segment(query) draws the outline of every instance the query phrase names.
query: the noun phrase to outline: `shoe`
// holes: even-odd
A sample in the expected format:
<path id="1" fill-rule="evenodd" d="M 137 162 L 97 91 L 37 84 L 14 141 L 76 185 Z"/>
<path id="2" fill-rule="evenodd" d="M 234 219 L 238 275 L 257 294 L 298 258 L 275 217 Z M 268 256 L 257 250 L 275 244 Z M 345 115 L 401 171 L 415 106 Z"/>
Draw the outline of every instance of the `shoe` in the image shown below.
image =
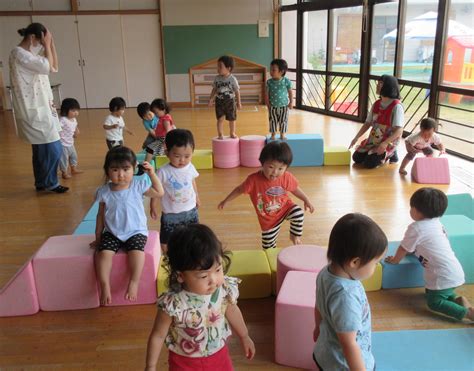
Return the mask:
<path id="1" fill-rule="evenodd" d="M 38 193 L 40 191 L 44 191 L 45 189 L 45 187 L 43 187 L 35 186 L 35 189 Z"/>
<path id="2" fill-rule="evenodd" d="M 392 164 L 397 163 L 399 160 L 397 151 L 395 151 L 392 155 L 389 160 L 389 163 Z"/>
<path id="3" fill-rule="evenodd" d="M 60 193 L 64 193 L 68 191 L 69 189 L 69 187 L 65 187 L 61 185 L 57 186 L 57 187 L 50 190 L 49 191 L 49 192 Z"/>

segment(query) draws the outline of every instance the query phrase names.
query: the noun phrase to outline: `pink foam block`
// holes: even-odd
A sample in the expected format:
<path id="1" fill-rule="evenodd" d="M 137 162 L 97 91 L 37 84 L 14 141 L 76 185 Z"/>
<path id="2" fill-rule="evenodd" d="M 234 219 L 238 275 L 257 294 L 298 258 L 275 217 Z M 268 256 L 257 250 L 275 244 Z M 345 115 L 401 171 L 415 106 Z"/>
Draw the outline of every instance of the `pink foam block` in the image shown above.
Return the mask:
<path id="1" fill-rule="evenodd" d="M 287 273 L 277 298 L 275 312 L 275 359 L 277 363 L 288 366 L 304 369 L 318 370 L 312 358 L 314 344 L 313 339 L 313 332 L 315 324 L 314 316 L 316 292 L 316 281 L 317 273 L 309 272 L 301 272 L 291 271 Z"/>
<path id="2" fill-rule="evenodd" d="M 278 293 L 288 271 L 318 272 L 327 265 L 327 260 L 326 256 L 327 250 L 321 247 L 313 245 L 296 245 L 284 249 L 278 254 L 277 263 L 277 293 Z"/>
<path id="3" fill-rule="evenodd" d="M 240 162 L 242 166 L 249 167 L 260 167 L 261 165 L 259 158 L 261 151 L 265 145 L 266 137 L 258 135 L 248 135 L 240 137 Z"/>
<path id="4" fill-rule="evenodd" d="M 413 181 L 417 183 L 428 184 L 450 184 L 450 173 L 448 159 L 445 157 L 420 157 L 415 159 L 412 169 L 411 173 Z"/>
<path id="5" fill-rule="evenodd" d="M 37 313 L 39 310 L 39 306 L 37 293 L 31 261 L 28 261 L 0 291 L 0 317 L 31 315 Z"/>
<path id="6" fill-rule="evenodd" d="M 238 167 L 240 164 L 239 138 L 235 138 L 225 137 L 222 139 L 218 139 L 216 137 L 212 139 L 212 143 L 213 157 L 214 167 L 219 168 L 231 168 Z"/>
<path id="7" fill-rule="evenodd" d="M 40 307 L 44 311 L 68 310 L 94 308 L 99 306 L 98 288 L 94 266 L 94 250 L 90 249 L 89 244 L 95 239 L 95 235 L 73 235 L 69 236 L 58 236 L 49 238 L 41 247 L 33 259 L 33 267 Z"/>

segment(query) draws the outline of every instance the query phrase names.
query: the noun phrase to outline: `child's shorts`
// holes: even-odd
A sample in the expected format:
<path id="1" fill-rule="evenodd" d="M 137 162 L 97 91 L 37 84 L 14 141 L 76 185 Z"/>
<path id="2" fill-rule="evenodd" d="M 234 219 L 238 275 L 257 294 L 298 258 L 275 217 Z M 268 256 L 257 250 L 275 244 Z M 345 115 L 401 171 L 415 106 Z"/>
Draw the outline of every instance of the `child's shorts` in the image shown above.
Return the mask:
<path id="1" fill-rule="evenodd" d="M 410 148 L 407 144 L 407 153 L 406 157 L 411 161 L 412 160 L 416 157 L 417 153 L 422 152 L 426 156 L 432 156 L 434 152 L 431 146 L 426 147 L 422 149 L 418 149 L 411 147 Z"/>
<path id="2" fill-rule="evenodd" d="M 114 141 L 106 140 L 106 143 L 109 150 L 115 147 L 119 146 L 123 146 L 123 140 L 118 141 Z"/>
<path id="3" fill-rule="evenodd" d="M 154 156 L 160 156 L 165 154 L 165 137 L 158 137 L 151 143 L 146 147 L 146 152 L 151 154 Z"/>
<path id="4" fill-rule="evenodd" d="M 179 213 L 162 213 L 160 223 L 161 224 L 160 231 L 160 242 L 163 244 L 168 244 L 169 237 L 174 230 L 181 226 L 184 226 L 195 223 L 199 223 L 199 220 L 197 208 L 193 208 L 193 209 Z"/>
<path id="5" fill-rule="evenodd" d="M 237 117 L 237 113 L 236 102 L 235 98 L 226 98 L 222 99 L 216 98 L 215 101 L 215 106 L 216 118 L 218 119 L 224 116 L 227 121 L 235 121 Z"/>
<path id="6" fill-rule="evenodd" d="M 147 236 L 142 234 L 138 234 L 134 235 L 124 242 L 119 239 L 111 233 L 107 231 L 104 231 L 101 237 L 101 242 L 97 250 L 100 251 L 107 250 L 115 252 L 115 253 L 121 248 L 128 252 L 133 250 L 144 251 L 145 246 L 147 241 Z"/>
<path id="7" fill-rule="evenodd" d="M 169 351 L 168 363 L 169 363 L 169 371 L 184 371 L 205 370 L 234 371 L 227 346 L 226 344 L 222 349 L 212 355 L 205 357 L 188 357 L 177 354 L 172 351 Z"/>
<path id="8" fill-rule="evenodd" d="M 145 139 L 145 140 L 142 145 L 142 149 L 146 149 L 148 146 L 150 144 L 155 141 L 155 138 L 149 134 L 148 134 L 146 138 Z"/>

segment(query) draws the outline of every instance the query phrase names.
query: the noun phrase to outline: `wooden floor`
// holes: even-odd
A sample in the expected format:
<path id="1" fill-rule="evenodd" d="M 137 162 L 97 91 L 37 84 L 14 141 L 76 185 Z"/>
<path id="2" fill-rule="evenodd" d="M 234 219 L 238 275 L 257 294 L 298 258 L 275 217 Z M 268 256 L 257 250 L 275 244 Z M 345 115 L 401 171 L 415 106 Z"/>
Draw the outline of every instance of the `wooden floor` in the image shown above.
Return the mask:
<path id="1" fill-rule="evenodd" d="M 50 236 L 71 234 L 93 202 L 94 191 L 104 181 L 102 168 L 106 147 L 101 123 L 107 110 L 82 110 L 79 119 L 81 134 L 76 143 L 81 168 L 86 172 L 62 183 L 71 187 L 70 192 L 60 195 L 34 192 L 30 146 L 16 139 L 10 111 L 0 115 L 0 288 L 4 285 L 17 270 L 39 247 Z M 143 369 L 147 339 L 155 314 L 154 304 L 145 306 L 101 308 L 79 311 L 55 312 L 41 312 L 33 316 L 16 318 L 0 318 L 0 369 Z M 387 165 L 377 170 L 367 170 L 344 166 L 291 169 L 316 207 L 315 213 L 306 215 L 303 243 L 326 246 L 330 230 L 337 219 L 346 213 L 356 211 L 367 214 L 380 224 L 390 240 L 400 240 L 410 221 L 408 199 L 419 186 L 408 179 L 399 176 L 396 165 Z M 201 200 L 200 219 L 214 229 L 229 250 L 260 248 L 260 232 L 256 216 L 247 196 L 238 198 L 222 212 L 217 210 L 217 203 L 254 169 L 238 168 L 226 170 L 202 170 L 197 181 Z M 468 326 L 430 313 L 424 305 L 423 288 L 380 291 L 368 294 L 372 309 L 374 331 L 410 329 L 451 328 Z M 235 338 L 230 340 L 231 353 L 236 369 L 276 370 L 285 368 L 273 363 L 274 298 L 243 300 L 239 303 L 257 348 L 256 358 L 251 362 L 246 361 Z M 360 126 L 354 123 L 301 111 L 293 110 L 290 115 L 290 133 L 321 133 L 327 145 L 347 145 Z M 210 138 L 215 135 L 215 123 L 213 111 L 205 109 L 175 109 L 172 113 L 176 126 L 192 130 L 197 140 L 197 148 L 210 148 Z M 262 107 L 244 107 L 238 117 L 238 135 L 266 134 L 266 109 Z M 473 165 L 451 157 L 452 184 L 438 187 L 447 193 L 472 192 Z M 128 109 L 124 119 L 136 135 L 125 137 L 125 144 L 138 151 L 145 135 L 134 109 Z M 463 287 L 458 291 L 474 302 L 474 285 Z M 282 248 L 290 244 L 286 225 L 278 243 Z M 160 369 L 165 369 L 167 352 L 163 351 L 160 358 Z M 150 229 L 159 229 L 158 223 L 150 220 Z"/>

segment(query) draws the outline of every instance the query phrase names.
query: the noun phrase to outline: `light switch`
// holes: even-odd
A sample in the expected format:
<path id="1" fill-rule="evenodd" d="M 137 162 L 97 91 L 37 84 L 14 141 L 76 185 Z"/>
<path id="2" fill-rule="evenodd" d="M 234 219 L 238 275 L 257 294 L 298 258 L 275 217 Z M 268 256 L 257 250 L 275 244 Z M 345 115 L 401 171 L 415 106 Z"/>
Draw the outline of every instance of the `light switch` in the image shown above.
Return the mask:
<path id="1" fill-rule="evenodd" d="M 269 20 L 259 20 L 258 23 L 258 37 L 269 37 Z"/>

